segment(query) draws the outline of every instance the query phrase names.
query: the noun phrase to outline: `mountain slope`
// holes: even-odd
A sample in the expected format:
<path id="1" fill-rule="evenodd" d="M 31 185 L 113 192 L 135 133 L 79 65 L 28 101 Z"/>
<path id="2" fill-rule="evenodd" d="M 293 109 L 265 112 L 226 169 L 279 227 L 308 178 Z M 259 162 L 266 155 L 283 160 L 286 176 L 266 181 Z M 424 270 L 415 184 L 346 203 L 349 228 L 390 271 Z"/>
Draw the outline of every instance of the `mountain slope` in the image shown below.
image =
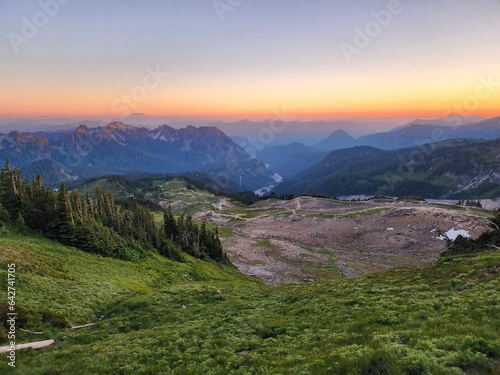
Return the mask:
<path id="1" fill-rule="evenodd" d="M 360 146 L 348 149 L 334 151 L 316 165 L 296 176 L 285 180 L 274 189 L 276 194 L 324 194 L 333 196 L 359 194 L 383 194 L 393 196 L 415 195 L 430 198 L 495 198 L 500 196 L 500 140 L 489 141 L 451 140 L 424 146 L 393 151 L 382 150 L 367 146 Z"/>
<path id="2" fill-rule="evenodd" d="M 0 158 L 4 159 L 9 158 L 14 166 L 18 167 L 27 175 L 41 172 L 48 184 L 58 184 L 61 179 L 70 179 L 83 178 L 106 174 L 121 174 L 133 171 L 139 171 L 151 173 L 175 173 L 196 171 L 219 174 L 228 169 L 226 185 L 233 190 L 254 190 L 272 182 L 271 174 L 263 163 L 253 158 L 245 151 L 217 128 L 189 126 L 183 129 L 175 129 L 165 125 L 152 130 L 127 125 L 120 122 L 114 122 L 102 127 L 92 128 L 82 125 L 70 133 L 59 133 L 41 134 L 13 132 L 0 136 Z"/>
<path id="3" fill-rule="evenodd" d="M 16 307 L 18 312 L 17 327 L 45 333 L 36 336 L 18 329 L 16 343 L 53 338 L 55 345 L 39 350 L 21 350 L 16 353 L 16 368 L 9 368 L 6 358 L 0 365 L 1 374 L 216 374 L 345 374 L 496 374 L 500 356 L 498 296 L 499 280 L 499 251 L 493 251 L 441 259 L 434 263 L 417 269 L 399 269 L 363 277 L 318 283 L 304 283 L 268 288 L 231 269 L 190 259 L 185 263 L 177 263 L 152 255 L 135 263 L 99 257 L 25 234 L 11 233 L 0 238 L 0 263 L 5 264 L 15 263 L 18 277 Z M 67 327 L 91 322 L 96 324 L 76 330 Z M 1 267 L 0 276 L 7 280 L 6 267 Z M 2 326 L 2 345 L 6 344 L 5 330 Z"/>

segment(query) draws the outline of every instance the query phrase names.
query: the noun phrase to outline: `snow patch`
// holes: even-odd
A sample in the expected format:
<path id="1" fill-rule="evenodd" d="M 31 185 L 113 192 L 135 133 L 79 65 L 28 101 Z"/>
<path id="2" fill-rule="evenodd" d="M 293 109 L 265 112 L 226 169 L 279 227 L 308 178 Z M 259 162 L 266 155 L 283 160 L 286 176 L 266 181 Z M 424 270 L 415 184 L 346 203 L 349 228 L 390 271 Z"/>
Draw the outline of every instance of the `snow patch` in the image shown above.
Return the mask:
<path id="1" fill-rule="evenodd" d="M 346 201 L 357 200 L 362 200 L 360 201 L 372 199 L 376 196 L 370 195 L 350 195 L 348 196 L 341 196 L 337 198 L 340 200 Z"/>
<path id="2" fill-rule="evenodd" d="M 255 194 L 259 196 L 264 196 L 266 194 L 271 192 L 274 187 L 274 185 L 270 185 L 265 187 L 264 187 L 254 191 L 254 195 Z"/>
<path id="3" fill-rule="evenodd" d="M 464 237 L 464 238 L 468 238 L 470 237 L 470 233 L 468 231 L 464 230 L 455 230 L 455 228 L 452 228 L 444 234 L 436 238 L 440 240 L 444 240 L 449 239 L 453 241 L 454 240 L 460 235 Z"/>
<path id="4" fill-rule="evenodd" d="M 277 173 L 273 173 L 275 174 L 270 177 L 277 183 L 281 182 L 283 179 L 284 178 Z"/>
<path id="5" fill-rule="evenodd" d="M 266 195 L 264 194 L 270 193 L 275 186 L 275 184 L 271 184 L 271 185 L 266 186 L 254 191 L 255 194 L 261 196 Z M 274 173 L 271 177 L 275 182 L 276 183 L 280 183 L 283 179 L 284 178 L 277 173 Z"/>

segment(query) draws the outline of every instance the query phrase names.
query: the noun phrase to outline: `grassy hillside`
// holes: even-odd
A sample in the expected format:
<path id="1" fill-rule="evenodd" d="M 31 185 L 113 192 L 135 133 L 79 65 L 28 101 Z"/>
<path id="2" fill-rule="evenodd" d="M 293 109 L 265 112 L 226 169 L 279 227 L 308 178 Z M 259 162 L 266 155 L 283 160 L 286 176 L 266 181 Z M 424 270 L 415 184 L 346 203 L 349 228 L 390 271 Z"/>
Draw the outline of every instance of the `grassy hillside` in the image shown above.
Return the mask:
<path id="1" fill-rule="evenodd" d="M 351 374 L 494 374 L 500 372 L 500 322 L 499 289 L 500 255 L 498 251 L 444 259 L 419 269 L 400 269 L 360 278 L 274 287 L 264 286 L 230 268 L 190 259 L 184 264 L 152 255 L 135 263 L 100 257 L 29 235 L 16 234 L 9 230 L 0 239 L 0 280 L 6 280 L 6 264 L 14 262 L 17 266 L 17 304 L 27 318 L 26 329 L 46 332 L 39 337 L 25 332 L 18 336 L 18 343 L 53 338 L 57 342 L 49 348 L 34 350 L 30 349 L 17 352 L 17 367 L 13 370 L 7 367 L 5 357 L 0 364 L 0 373 L 31 374 Z M 101 315 L 102 320 L 93 326 L 76 330 L 61 327 L 66 320 L 70 326 L 95 321 Z"/>

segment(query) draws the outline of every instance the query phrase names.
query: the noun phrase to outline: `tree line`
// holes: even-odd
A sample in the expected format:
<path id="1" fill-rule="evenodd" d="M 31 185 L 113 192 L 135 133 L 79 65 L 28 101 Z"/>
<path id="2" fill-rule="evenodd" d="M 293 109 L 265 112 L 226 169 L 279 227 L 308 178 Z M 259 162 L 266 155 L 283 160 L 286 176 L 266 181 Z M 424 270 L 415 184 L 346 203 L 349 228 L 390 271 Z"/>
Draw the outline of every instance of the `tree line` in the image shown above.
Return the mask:
<path id="1" fill-rule="evenodd" d="M 460 199 L 457 204 L 458 205 L 464 206 L 468 206 L 482 208 L 482 204 L 481 204 L 480 200 L 475 201 L 473 200 L 464 200 Z"/>
<path id="2" fill-rule="evenodd" d="M 95 193 L 82 195 L 76 190 L 69 192 L 63 181 L 58 191 L 44 185 L 42 177 L 38 176 L 31 182 L 23 178 L 19 169 L 12 169 L 8 160 L 0 172 L 0 221 L 13 223 L 22 228 L 30 228 L 49 238 L 85 251 L 127 260 L 134 260 L 144 256 L 149 252 L 156 252 L 170 259 L 182 261 L 184 252 L 201 259 L 212 259 L 216 261 L 229 263 L 227 256 L 223 250 L 216 229 L 208 230 L 204 222 L 200 227 L 188 216 L 183 215 L 176 220 L 170 208 L 165 212 L 163 225 L 157 226 L 151 212 L 133 199 L 125 206 L 117 205 L 111 194 L 96 189 Z"/>

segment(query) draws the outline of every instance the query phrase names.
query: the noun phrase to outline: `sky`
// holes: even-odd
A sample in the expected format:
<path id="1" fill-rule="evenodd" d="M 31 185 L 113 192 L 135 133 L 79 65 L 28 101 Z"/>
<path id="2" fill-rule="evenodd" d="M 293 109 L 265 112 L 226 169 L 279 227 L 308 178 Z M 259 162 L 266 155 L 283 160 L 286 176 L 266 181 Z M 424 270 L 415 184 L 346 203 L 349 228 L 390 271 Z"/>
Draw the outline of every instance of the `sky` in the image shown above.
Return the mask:
<path id="1" fill-rule="evenodd" d="M 195 118 L 256 119 L 268 118 L 283 107 L 297 119 L 342 119 L 349 118 L 442 117 L 453 113 L 491 117 L 500 115 L 500 0 L 188 0 L 0 0 L 0 118 L 67 117 L 124 117 L 133 113 L 144 113 L 150 116 L 174 116 Z"/>

